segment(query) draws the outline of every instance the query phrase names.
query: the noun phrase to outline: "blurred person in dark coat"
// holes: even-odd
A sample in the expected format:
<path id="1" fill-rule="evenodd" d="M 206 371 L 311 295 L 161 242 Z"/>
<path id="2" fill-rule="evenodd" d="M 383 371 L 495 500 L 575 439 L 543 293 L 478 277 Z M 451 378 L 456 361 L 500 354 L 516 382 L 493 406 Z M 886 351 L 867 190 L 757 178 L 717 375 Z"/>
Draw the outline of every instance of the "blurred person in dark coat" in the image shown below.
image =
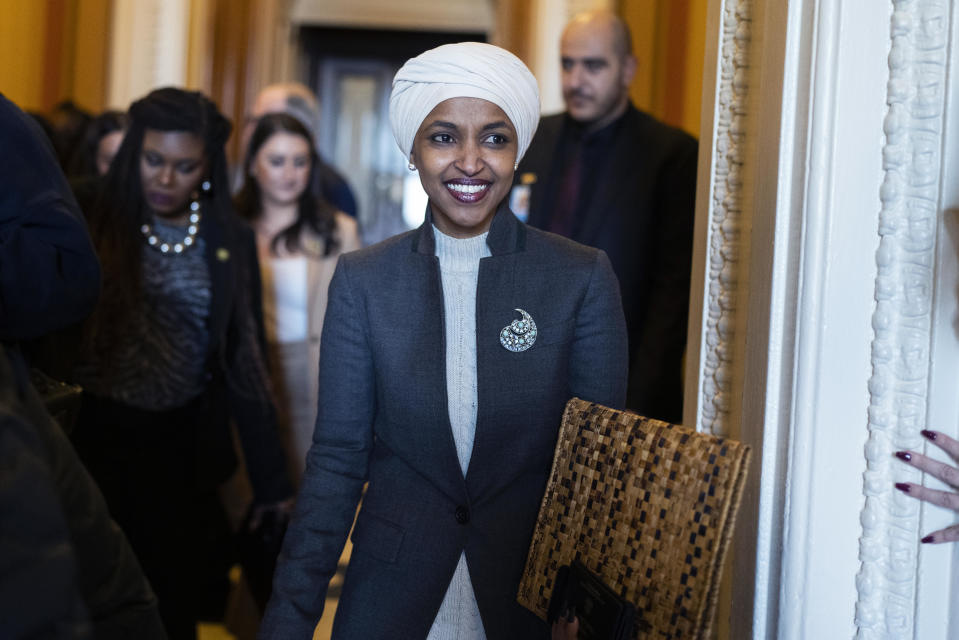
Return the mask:
<path id="1" fill-rule="evenodd" d="M 0 94 L 0 214 L 0 635 L 5 638 L 165 638 L 152 592 L 122 532 L 110 518 L 101 495 L 58 426 L 52 420 L 31 384 L 20 344 L 82 321 L 95 305 L 100 287 L 100 269 L 84 224 L 49 142 L 35 122 Z"/>

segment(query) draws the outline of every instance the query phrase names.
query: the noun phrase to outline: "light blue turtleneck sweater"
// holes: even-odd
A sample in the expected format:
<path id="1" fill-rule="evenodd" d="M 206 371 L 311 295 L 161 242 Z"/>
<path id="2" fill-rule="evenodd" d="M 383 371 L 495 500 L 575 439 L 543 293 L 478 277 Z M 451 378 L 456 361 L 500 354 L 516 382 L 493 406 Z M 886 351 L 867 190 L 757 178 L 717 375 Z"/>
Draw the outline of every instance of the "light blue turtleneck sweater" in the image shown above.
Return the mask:
<path id="1" fill-rule="evenodd" d="M 461 471 L 466 475 L 472 450 L 476 425 L 477 407 L 476 336 L 476 291 L 480 259 L 491 255 L 486 242 L 486 233 L 471 238 L 459 239 L 444 235 L 434 226 L 433 230 L 436 241 L 436 251 L 440 264 L 445 315 L 446 355 L 446 369 L 449 417 Z M 461 557 L 428 636 L 427 640 L 485 640 L 485 633 L 473 590 L 464 552 Z"/>

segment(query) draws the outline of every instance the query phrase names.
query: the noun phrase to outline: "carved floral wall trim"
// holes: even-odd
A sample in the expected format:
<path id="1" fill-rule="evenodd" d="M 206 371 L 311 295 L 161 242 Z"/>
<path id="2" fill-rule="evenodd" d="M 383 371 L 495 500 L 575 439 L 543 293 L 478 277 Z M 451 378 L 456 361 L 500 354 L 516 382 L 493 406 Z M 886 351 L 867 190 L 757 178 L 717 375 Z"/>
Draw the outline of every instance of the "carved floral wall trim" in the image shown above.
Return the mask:
<path id="1" fill-rule="evenodd" d="M 730 406 L 741 254 L 743 242 L 743 190 L 742 171 L 746 155 L 745 126 L 748 115 L 751 21 L 753 10 L 753 0 L 728 0 L 723 7 L 719 78 L 717 88 L 717 104 L 707 251 L 706 298 L 702 355 L 702 392 L 699 431 L 726 436 L 730 431 Z"/>
<path id="2" fill-rule="evenodd" d="M 936 237 L 938 220 L 949 31 L 949 2 L 945 0 L 894 0 L 890 32 L 891 42 L 883 156 L 884 180 L 880 195 L 878 273 L 875 285 L 876 308 L 873 316 L 872 369 L 864 481 L 865 505 L 861 515 L 860 570 L 857 579 L 857 639 L 912 638 L 914 624 L 920 504 L 893 490 L 894 481 L 920 481 L 919 473 L 892 458 L 895 450 L 921 448 L 919 432 L 924 426 L 928 391 Z"/>

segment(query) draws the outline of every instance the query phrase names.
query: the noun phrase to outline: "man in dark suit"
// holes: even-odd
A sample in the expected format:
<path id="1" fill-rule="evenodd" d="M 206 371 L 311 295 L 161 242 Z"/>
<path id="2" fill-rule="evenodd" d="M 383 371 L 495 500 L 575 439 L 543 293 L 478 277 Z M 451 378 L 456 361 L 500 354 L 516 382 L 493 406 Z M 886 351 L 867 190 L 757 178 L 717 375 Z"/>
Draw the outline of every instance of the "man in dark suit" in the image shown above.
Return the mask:
<path id="1" fill-rule="evenodd" d="M 619 279 L 629 335 L 630 367 L 627 407 L 647 416 L 680 423 L 682 416 L 682 361 L 686 338 L 698 144 L 694 138 L 643 113 L 631 104 L 627 93 L 638 63 L 633 55 L 629 31 L 623 20 L 608 12 L 595 11 L 576 15 L 565 28 L 561 42 L 562 86 L 567 112 L 542 119 L 530 148 L 517 171 L 510 204 L 515 212 L 532 226 L 543 228 L 606 251 Z"/>

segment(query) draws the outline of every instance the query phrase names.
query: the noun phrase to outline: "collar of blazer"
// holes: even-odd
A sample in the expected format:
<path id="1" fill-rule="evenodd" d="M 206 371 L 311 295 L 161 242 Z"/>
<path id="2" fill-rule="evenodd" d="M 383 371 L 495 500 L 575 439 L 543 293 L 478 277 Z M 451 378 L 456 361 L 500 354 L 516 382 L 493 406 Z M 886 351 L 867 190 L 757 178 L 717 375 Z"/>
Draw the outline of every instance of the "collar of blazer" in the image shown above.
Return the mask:
<path id="1" fill-rule="evenodd" d="M 487 238 L 487 243 L 493 256 L 509 254 L 525 250 L 526 230 L 525 225 L 518 220 L 509 208 L 507 196 L 500 204 L 492 220 Z M 433 233 L 432 212 L 428 203 L 424 222 L 418 229 L 413 239 L 412 251 L 418 253 L 431 256 L 435 254 L 435 238 Z"/>

